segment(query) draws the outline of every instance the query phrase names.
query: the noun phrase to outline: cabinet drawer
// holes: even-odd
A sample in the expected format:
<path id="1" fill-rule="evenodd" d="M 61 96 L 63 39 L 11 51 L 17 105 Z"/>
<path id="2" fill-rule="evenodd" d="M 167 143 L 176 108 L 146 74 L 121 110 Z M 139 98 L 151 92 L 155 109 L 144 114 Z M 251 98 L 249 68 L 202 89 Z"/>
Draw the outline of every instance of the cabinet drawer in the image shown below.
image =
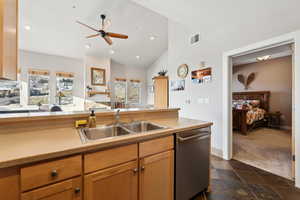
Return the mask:
<path id="1" fill-rule="evenodd" d="M 21 187 L 22 191 L 24 191 L 39 187 L 45 185 L 66 179 L 76 176 L 81 175 L 81 171 L 82 167 L 81 160 L 82 160 L 80 155 L 72 157 L 43 163 L 42 163 L 22 168 L 21 169 Z"/>
<path id="2" fill-rule="evenodd" d="M 89 173 L 95 171 L 109 167 L 123 163 L 137 159 L 138 155 L 137 144 L 131 144 L 133 145 L 124 146 L 106 150 L 93 153 L 86 154 L 84 157 L 84 171 L 85 173 Z"/>
<path id="3" fill-rule="evenodd" d="M 140 157 L 144 157 L 150 155 L 151 155 L 169 150 L 173 149 L 174 147 L 174 137 L 172 136 L 167 136 L 169 137 L 160 138 L 144 142 L 140 143 L 139 154 L 140 152 Z"/>
<path id="4" fill-rule="evenodd" d="M 81 200 L 82 198 L 82 191 L 81 178 L 79 177 L 77 178 L 76 178 L 65 181 L 41 188 L 21 194 L 21 200 L 51 200 Z"/>

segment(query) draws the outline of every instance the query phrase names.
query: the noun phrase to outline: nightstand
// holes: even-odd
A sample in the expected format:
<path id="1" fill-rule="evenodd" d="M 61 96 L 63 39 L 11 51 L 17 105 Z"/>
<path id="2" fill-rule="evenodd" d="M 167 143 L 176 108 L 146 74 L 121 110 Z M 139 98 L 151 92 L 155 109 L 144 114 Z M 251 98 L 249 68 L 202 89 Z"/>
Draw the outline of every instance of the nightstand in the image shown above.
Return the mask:
<path id="1" fill-rule="evenodd" d="M 267 113 L 266 116 L 268 123 L 268 127 L 270 128 L 274 128 L 279 129 L 281 124 L 281 117 L 282 113 L 278 112 L 273 112 L 275 113 Z"/>

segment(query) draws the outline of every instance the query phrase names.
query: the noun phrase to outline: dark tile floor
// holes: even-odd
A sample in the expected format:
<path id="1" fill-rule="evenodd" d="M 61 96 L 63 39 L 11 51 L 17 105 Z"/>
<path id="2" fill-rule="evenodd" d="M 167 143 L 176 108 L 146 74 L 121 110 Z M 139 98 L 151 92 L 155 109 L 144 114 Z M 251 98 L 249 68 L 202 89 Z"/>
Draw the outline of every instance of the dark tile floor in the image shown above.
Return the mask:
<path id="1" fill-rule="evenodd" d="M 234 160 L 230 161 L 225 161 L 221 159 L 216 157 L 212 157 L 212 174 L 211 181 L 212 191 L 207 194 L 207 199 L 210 200 L 300 200 L 300 190 L 295 188 L 293 182 L 284 178 L 277 176 L 256 168 L 242 163 Z"/>

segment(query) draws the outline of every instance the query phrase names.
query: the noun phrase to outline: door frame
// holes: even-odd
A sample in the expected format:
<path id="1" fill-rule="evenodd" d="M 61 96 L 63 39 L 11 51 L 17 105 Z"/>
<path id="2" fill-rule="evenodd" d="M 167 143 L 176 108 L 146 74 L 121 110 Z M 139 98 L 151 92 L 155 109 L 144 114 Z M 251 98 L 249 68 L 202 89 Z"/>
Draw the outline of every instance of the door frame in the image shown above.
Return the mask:
<path id="1" fill-rule="evenodd" d="M 293 70 L 292 68 L 293 76 L 293 88 L 292 123 L 292 129 L 293 147 L 295 147 L 295 158 L 296 158 L 294 169 L 295 167 L 295 182 L 296 186 L 300 188 L 300 164 L 299 159 L 297 159 L 300 155 L 300 132 L 297 130 L 300 130 L 300 113 L 300 107 L 294 102 L 300 102 L 300 70 L 295 66 L 300 66 L 300 62 L 299 58 L 300 54 L 299 38 L 297 36 L 300 32 L 294 32 L 253 44 L 240 48 L 229 51 L 223 53 L 223 67 L 222 71 L 223 85 L 223 122 L 222 127 L 224 132 L 223 135 L 223 158 L 226 160 L 231 160 L 232 158 L 233 143 L 232 120 L 232 109 L 231 111 L 232 103 L 232 58 L 243 55 L 286 44 L 294 44 L 293 59 Z"/>

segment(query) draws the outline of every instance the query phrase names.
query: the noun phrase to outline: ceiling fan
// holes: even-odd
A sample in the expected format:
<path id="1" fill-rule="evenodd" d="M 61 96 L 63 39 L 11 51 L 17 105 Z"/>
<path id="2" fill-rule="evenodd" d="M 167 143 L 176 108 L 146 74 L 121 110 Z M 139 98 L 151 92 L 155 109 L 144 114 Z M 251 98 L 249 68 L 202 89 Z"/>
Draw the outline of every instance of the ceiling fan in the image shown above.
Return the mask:
<path id="1" fill-rule="evenodd" d="M 113 43 L 111 38 L 128 39 L 128 36 L 123 34 L 114 33 L 110 32 L 107 32 L 103 29 L 105 29 L 105 23 L 106 15 L 101 14 L 103 15 L 101 15 L 102 24 L 102 28 L 99 30 L 96 29 L 90 26 L 79 21 L 76 21 L 77 23 L 86 27 L 98 33 L 85 37 L 87 38 L 91 38 L 101 36 L 110 46 Z"/>

